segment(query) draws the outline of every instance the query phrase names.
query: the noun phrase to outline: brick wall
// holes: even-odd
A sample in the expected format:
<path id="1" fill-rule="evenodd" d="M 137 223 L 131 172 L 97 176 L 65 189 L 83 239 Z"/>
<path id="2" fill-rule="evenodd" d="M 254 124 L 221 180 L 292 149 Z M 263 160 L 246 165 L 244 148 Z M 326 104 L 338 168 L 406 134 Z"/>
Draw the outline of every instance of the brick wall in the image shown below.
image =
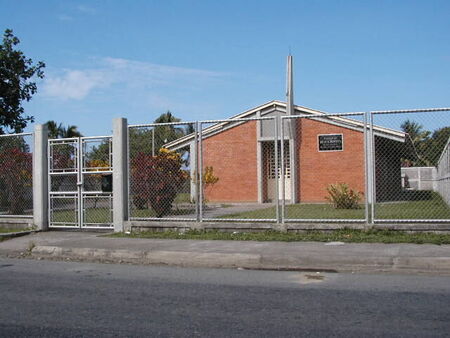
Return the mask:
<path id="1" fill-rule="evenodd" d="M 306 118 L 297 120 L 298 152 L 299 202 L 324 202 L 327 195 L 326 187 L 330 184 L 335 183 L 347 183 L 352 188 L 362 192 L 365 192 L 364 169 L 364 146 L 363 133 L 322 122 Z M 320 152 L 318 150 L 318 143 L 317 136 L 320 134 L 343 134 L 344 151 Z"/>
<path id="2" fill-rule="evenodd" d="M 224 202 L 228 201 L 233 202 L 257 202 L 257 144 L 256 121 L 250 121 L 230 129 L 224 131 L 203 140 L 203 166 L 213 166 L 214 175 L 219 177 L 219 181 L 213 186 L 206 189 L 205 194 L 206 199 L 211 202 Z"/>

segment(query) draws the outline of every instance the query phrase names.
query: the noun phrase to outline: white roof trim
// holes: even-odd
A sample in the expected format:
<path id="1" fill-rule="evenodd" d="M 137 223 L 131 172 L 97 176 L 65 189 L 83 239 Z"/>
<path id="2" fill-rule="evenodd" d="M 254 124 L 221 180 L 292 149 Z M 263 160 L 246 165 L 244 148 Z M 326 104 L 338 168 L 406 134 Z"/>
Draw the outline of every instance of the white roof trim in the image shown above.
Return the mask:
<path id="1" fill-rule="evenodd" d="M 269 113 L 278 108 L 280 108 L 286 112 L 286 103 L 284 102 L 274 100 L 233 116 L 228 119 L 229 121 L 224 122 L 222 121 L 202 130 L 203 136 L 207 137 L 211 136 L 224 129 L 224 126 L 232 122 L 232 120 L 248 118 L 259 111 L 264 115 Z M 363 128 L 363 122 L 358 121 L 347 117 L 333 116 L 333 114 L 328 114 L 322 111 L 295 105 L 294 108 L 296 114 L 294 115 L 309 114 L 314 115 L 318 117 L 323 116 L 333 120 L 333 124 L 346 128 L 357 130 Z M 375 135 L 395 140 L 395 141 L 404 142 L 406 133 L 392 129 L 374 125 L 373 128 Z M 165 146 L 170 149 L 178 149 L 185 146 L 195 137 L 192 133 L 181 138 L 168 143 Z M 273 108 L 263 113 L 262 111 L 269 108 Z M 323 121 L 326 123 L 331 121 Z M 245 121 L 240 122 L 244 123 Z"/>

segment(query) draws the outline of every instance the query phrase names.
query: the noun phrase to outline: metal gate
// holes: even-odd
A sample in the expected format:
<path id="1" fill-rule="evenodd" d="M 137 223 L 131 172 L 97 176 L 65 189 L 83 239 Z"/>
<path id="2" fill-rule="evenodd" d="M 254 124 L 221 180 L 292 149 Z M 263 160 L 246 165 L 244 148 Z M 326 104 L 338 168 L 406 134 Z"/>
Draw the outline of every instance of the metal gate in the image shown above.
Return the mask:
<path id="1" fill-rule="evenodd" d="M 106 229 L 113 228 L 112 187 L 112 136 L 98 136 L 96 137 L 87 137 L 56 139 L 49 139 L 48 144 L 49 223 L 49 228 Z"/>

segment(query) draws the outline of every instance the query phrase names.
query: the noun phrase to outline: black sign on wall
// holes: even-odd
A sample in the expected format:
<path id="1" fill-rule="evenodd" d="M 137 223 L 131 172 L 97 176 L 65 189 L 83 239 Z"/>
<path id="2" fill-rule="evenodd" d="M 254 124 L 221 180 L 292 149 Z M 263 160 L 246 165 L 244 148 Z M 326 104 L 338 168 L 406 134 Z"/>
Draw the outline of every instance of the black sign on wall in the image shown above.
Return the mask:
<path id="1" fill-rule="evenodd" d="M 342 151 L 343 149 L 343 135 L 341 134 L 326 134 L 322 135 L 318 135 L 318 150 L 321 151 Z"/>

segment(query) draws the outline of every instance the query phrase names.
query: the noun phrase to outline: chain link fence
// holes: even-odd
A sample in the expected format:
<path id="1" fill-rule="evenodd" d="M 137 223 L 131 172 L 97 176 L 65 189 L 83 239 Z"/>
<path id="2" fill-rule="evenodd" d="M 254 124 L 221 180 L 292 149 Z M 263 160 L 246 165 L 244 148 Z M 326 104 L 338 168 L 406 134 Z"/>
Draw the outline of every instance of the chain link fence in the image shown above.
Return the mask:
<path id="1" fill-rule="evenodd" d="M 281 186 L 284 193 L 279 197 L 285 197 L 282 201 L 283 219 L 287 222 L 363 222 L 367 220 L 368 203 L 367 196 L 367 153 L 366 149 L 367 121 L 364 113 L 343 113 L 343 114 L 287 116 L 282 118 L 282 134 L 281 138 L 285 140 L 281 154 L 284 158 L 282 159 L 285 175 L 281 177 Z M 287 165 L 290 170 L 285 171 Z"/>
<path id="2" fill-rule="evenodd" d="M 21 134 L 0 135 L 0 217 L 32 216 L 33 212 L 33 189 L 32 185 L 33 179 L 33 133 L 23 133 Z"/>
<path id="3" fill-rule="evenodd" d="M 436 184 L 437 190 L 446 203 L 450 206 L 450 135 L 448 140 L 438 161 L 436 177 Z"/>
<path id="4" fill-rule="evenodd" d="M 130 125 L 128 131 L 129 171 L 129 219 L 161 219 L 168 218 L 174 220 L 197 220 L 198 214 L 196 199 L 198 182 L 195 177 L 198 173 L 197 165 L 196 123 L 166 123 L 142 125 Z M 195 141 L 186 141 L 191 139 Z"/>
<path id="5" fill-rule="evenodd" d="M 449 112 L 445 109 L 424 112 L 415 111 L 324 114 L 319 112 L 289 116 L 274 113 L 270 116 L 252 118 L 138 125 L 129 125 L 129 216 L 131 220 L 162 220 L 257 222 L 336 222 L 347 223 L 449 221 L 450 182 L 449 141 L 450 133 Z"/>
<path id="6" fill-rule="evenodd" d="M 373 216 L 375 222 L 408 222 L 412 223 L 430 221 L 441 222 L 450 220 L 450 214 L 448 190 L 448 140 L 450 136 L 450 118 L 448 110 L 432 110 L 425 111 L 374 112 L 371 114 L 373 126 L 387 126 L 395 130 L 403 132 L 404 142 L 380 138 L 375 132 L 372 146 L 374 150 L 373 171 L 373 177 L 375 184 L 375 196 L 373 206 Z"/>
<path id="7" fill-rule="evenodd" d="M 205 121 L 200 122 L 200 143 L 201 201 L 201 218 L 206 221 L 275 222 L 279 219 L 279 201 L 280 149 L 279 132 L 278 120 L 274 117 L 261 118 Z"/>

